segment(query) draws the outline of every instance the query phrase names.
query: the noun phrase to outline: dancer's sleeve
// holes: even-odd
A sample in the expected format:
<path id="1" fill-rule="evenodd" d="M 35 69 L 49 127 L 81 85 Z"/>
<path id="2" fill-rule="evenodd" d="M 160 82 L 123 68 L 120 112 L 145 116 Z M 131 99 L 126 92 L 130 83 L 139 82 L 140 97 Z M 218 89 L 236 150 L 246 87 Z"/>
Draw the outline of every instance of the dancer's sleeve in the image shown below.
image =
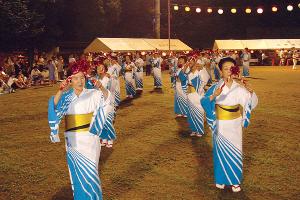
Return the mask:
<path id="1" fill-rule="evenodd" d="M 201 104 L 206 114 L 206 116 L 207 122 L 211 130 L 215 129 L 214 128 L 216 118 L 215 113 L 215 104 L 216 102 L 214 98 L 211 102 L 210 97 L 214 92 L 217 86 L 217 84 L 216 84 L 212 86 L 207 90 L 207 91 L 204 96 L 200 101 Z"/>
<path id="2" fill-rule="evenodd" d="M 59 119 L 57 115 L 55 103 L 54 105 L 54 96 L 53 96 L 49 99 L 48 106 L 48 121 L 51 132 L 50 130 L 50 139 L 52 143 L 60 142 L 60 139 L 58 134 L 59 130 Z M 59 107 L 61 103 L 61 101 L 60 100 L 56 107 Z"/>
<path id="3" fill-rule="evenodd" d="M 104 96 L 102 92 L 98 90 L 96 90 L 94 94 L 93 99 L 96 103 L 96 109 L 94 113 L 92 121 L 91 120 L 90 132 L 94 134 L 99 136 L 102 139 L 106 139 L 108 136 L 102 131 L 104 127 L 104 125 L 106 121 L 107 115 L 106 117 L 105 108 L 107 106 L 109 106 L 111 97 L 111 94 L 108 90 L 108 97 L 105 99 L 104 100 Z"/>
<path id="4" fill-rule="evenodd" d="M 240 101 L 240 105 L 243 106 L 243 115 L 242 126 L 246 128 L 247 127 L 248 127 L 250 123 L 251 113 L 253 109 L 257 106 L 258 102 L 258 98 L 255 92 L 251 93 L 244 88 L 240 88 L 240 95 L 239 93 Z"/>

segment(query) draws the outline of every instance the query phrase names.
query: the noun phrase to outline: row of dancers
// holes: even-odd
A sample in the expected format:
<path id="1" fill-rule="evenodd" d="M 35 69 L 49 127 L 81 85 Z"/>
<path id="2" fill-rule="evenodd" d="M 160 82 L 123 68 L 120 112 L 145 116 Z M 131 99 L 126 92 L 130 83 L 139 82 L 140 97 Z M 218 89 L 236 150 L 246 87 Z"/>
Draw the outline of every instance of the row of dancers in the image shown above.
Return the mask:
<path id="1" fill-rule="evenodd" d="M 82 59 L 72 64 L 68 71 L 68 78 L 62 82 L 56 94 L 50 98 L 48 105 L 48 118 L 51 131 L 50 138 L 53 143 L 60 142 L 59 133 L 59 125 L 62 119 L 65 118 L 65 131 L 64 136 L 67 155 L 67 160 L 74 199 L 102 199 L 102 193 L 98 171 L 98 167 L 101 148 L 105 146 L 111 148 L 116 137 L 116 132 L 113 124 L 120 101 L 120 83 L 119 76 L 123 76 L 125 81 L 126 97 L 130 99 L 134 98 L 137 91 L 143 91 L 143 67 L 145 63 L 138 53 L 133 57 L 127 54 L 120 56 L 113 54 L 107 56 L 101 55 L 95 55 L 92 59 Z M 234 192 L 239 192 L 242 179 L 242 127 L 248 127 L 251 111 L 257 104 L 257 96 L 244 80 L 239 79 L 235 60 L 229 57 L 221 58 L 218 64 L 221 79 L 215 83 L 210 82 L 212 78 L 205 65 L 207 61 L 200 59 L 197 53 L 192 52 L 188 55 L 179 55 L 171 54 L 167 61 L 171 69 L 171 80 L 175 93 L 175 101 L 174 110 L 178 117 L 186 117 L 191 129 L 191 136 L 201 137 L 204 133 L 204 116 L 213 134 L 213 145 L 214 171 L 216 187 L 224 189 L 226 185 L 231 187 Z M 162 90 L 162 80 L 161 67 L 163 60 L 158 52 L 154 52 L 150 58 L 153 74 L 154 87 Z"/>
<path id="2" fill-rule="evenodd" d="M 121 103 L 120 92 L 120 81 L 119 77 L 122 76 L 125 81 L 126 97 L 132 100 L 136 95 L 137 91 L 143 91 L 143 71 L 144 61 L 136 54 L 134 60 L 131 55 L 127 55 L 118 56 L 114 53 L 107 56 L 103 54 L 98 54 L 91 58 L 87 57 L 74 62 L 68 67 L 68 78 L 62 82 L 56 94 L 49 99 L 48 106 L 48 119 L 51 132 L 50 137 L 51 142 L 56 143 L 60 142 L 59 131 L 59 125 L 62 119 L 65 118 L 65 130 L 64 135 L 68 166 L 73 194 L 74 199 L 80 200 L 91 199 L 102 199 L 102 191 L 98 171 L 98 167 L 101 149 L 104 147 L 111 148 L 116 137 L 116 132 L 114 126 L 117 110 Z M 154 53 L 150 61 L 153 67 L 154 87 L 158 89 L 162 89 L 161 72 L 161 59 L 158 55 L 158 53 Z"/>

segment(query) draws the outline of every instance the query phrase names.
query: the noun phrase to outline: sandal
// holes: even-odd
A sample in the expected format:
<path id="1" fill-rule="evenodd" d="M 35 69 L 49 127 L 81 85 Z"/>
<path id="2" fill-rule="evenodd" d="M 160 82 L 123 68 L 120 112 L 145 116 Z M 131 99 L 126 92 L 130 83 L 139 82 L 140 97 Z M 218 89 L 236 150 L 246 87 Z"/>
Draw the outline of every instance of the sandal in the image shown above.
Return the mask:
<path id="1" fill-rule="evenodd" d="M 240 192 L 241 190 L 241 189 L 240 185 L 232 185 L 232 191 L 235 192 Z"/>

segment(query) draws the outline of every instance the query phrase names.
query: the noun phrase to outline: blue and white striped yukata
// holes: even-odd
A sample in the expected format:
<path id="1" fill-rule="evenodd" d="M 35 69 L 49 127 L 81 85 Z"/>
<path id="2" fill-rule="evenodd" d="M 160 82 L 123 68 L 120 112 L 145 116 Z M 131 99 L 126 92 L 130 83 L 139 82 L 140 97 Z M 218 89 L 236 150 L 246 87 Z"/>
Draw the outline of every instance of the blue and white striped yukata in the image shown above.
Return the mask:
<path id="1" fill-rule="evenodd" d="M 155 58 L 153 61 L 154 66 L 153 69 L 154 85 L 155 88 L 162 88 L 162 81 L 161 66 L 162 59 L 160 58 Z"/>
<path id="2" fill-rule="evenodd" d="M 204 79 L 203 75 L 202 77 L 202 71 L 204 70 L 199 71 L 197 70 L 193 72 L 189 72 L 186 77 L 187 78 L 189 83 L 189 87 L 187 96 L 188 112 L 188 120 L 189 126 L 192 131 L 193 132 L 202 135 L 204 134 L 204 111 L 201 105 L 200 101 L 201 99 L 204 95 L 204 87 L 207 83 L 208 79 Z"/>
<path id="3" fill-rule="evenodd" d="M 182 71 L 180 68 L 178 68 L 176 74 L 175 92 L 174 103 L 174 110 L 175 114 L 180 115 L 187 116 L 188 114 L 187 96 L 187 92 L 188 82 L 186 76 Z"/>
<path id="4" fill-rule="evenodd" d="M 135 74 L 134 78 L 135 76 L 136 89 L 139 90 L 143 90 L 143 67 L 144 63 L 143 59 L 139 58 L 135 61 L 136 68 L 134 72 Z"/>
<path id="5" fill-rule="evenodd" d="M 109 137 L 102 132 L 106 119 L 105 107 L 110 103 L 110 96 L 105 100 L 102 92 L 95 89 L 84 89 L 79 96 L 76 96 L 72 89 L 63 94 L 56 106 L 54 104 L 54 96 L 49 99 L 48 118 L 51 131 L 51 135 L 50 137 L 52 142 L 59 142 L 58 131 L 58 127 L 62 117 L 66 117 L 66 123 L 65 140 L 67 155 L 67 160 L 74 197 L 75 200 L 83 200 L 87 199 L 98 200 L 102 200 L 102 194 L 98 170 L 98 166 L 101 147 L 99 138 L 104 139 Z"/>
<path id="6" fill-rule="evenodd" d="M 125 62 L 122 67 L 124 72 L 125 85 L 126 89 L 126 96 L 132 98 L 136 95 L 135 81 L 134 77 L 133 70 L 135 67 L 134 63 L 133 62 L 127 63 Z"/>
<path id="7" fill-rule="evenodd" d="M 113 101 L 115 107 L 119 105 L 121 101 L 120 96 L 120 86 L 119 75 L 121 70 L 121 66 L 117 64 L 113 64 L 115 65 L 110 66 L 107 73 L 110 74 L 112 83 L 112 86 L 110 91 L 113 99 L 114 99 L 114 103 Z"/>
<path id="8" fill-rule="evenodd" d="M 226 85 L 223 89 L 220 95 L 214 100 L 210 101 L 210 97 L 216 89 L 221 87 L 224 83 L 223 79 L 209 88 L 202 100 L 201 98 L 201 103 L 206 113 L 207 121 L 213 135 L 213 153 L 214 169 L 215 183 L 222 185 L 240 185 L 242 181 L 243 154 L 242 153 L 242 127 L 248 127 L 251 114 L 251 110 L 255 108 L 258 102 L 258 99 L 255 93 L 248 92 L 245 88 L 234 81 L 229 89 Z M 244 108 L 242 113 L 240 107 Z"/>

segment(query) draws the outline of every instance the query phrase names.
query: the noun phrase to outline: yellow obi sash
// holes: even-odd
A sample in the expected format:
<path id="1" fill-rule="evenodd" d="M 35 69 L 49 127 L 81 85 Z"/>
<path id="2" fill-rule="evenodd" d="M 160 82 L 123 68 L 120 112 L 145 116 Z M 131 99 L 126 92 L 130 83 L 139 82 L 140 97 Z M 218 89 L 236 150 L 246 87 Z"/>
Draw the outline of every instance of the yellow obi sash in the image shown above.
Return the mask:
<path id="1" fill-rule="evenodd" d="M 216 104 L 216 118 L 219 120 L 231 120 L 236 119 L 240 117 L 241 117 L 240 105 L 228 106 L 220 105 Z"/>
<path id="2" fill-rule="evenodd" d="M 89 114 L 84 114 L 66 115 L 65 118 L 65 128 L 66 132 L 69 131 L 76 132 L 89 131 L 90 124 L 93 116 L 93 113 L 87 113 Z"/>
<path id="3" fill-rule="evenodd" d="M 193 93 L 197 91 L 195 89 L 192 85 L 188 85 L 187 93 Z"/>

